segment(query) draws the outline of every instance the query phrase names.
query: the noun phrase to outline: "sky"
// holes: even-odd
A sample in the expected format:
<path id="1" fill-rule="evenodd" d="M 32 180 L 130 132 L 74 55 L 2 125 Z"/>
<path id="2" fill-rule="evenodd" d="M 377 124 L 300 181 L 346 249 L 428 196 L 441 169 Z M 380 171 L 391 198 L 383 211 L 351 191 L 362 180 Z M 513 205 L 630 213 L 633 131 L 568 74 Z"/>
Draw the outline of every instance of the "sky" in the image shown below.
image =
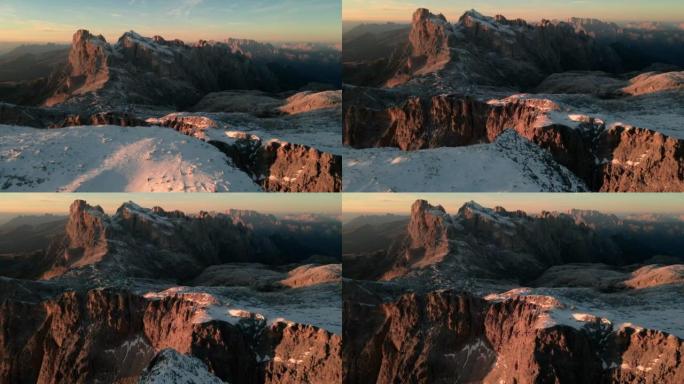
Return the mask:
<path id="1" fill-rule="evenodd" d="M 456 21 L 466 10 L 475 9 L 486 15 L 502 14 L 508 18 L 521 18 L 530 21 L 538 21 L 542 19 L 566 19 L 570 17 L 591 17 L 609 21 L 653 21 L 684 22 L 684 1 L 678 0 L 551 0 L 487 0 L 483 1 L 442 0 L 343 0 L 342 16 L 344 21 L 409 21 L 416 8 L 428 8 L 434 13 L 443 13 L 449 21 Z"/>
<path id="2" fill-rule="evenodd" d="M 91 33 L 104 35 L 108 42 L 114 42 L 126 31 L 133 30 L 145 36 L 160 35 L 167 39 L 178 38 L 190 43 L 199 39 L 212 40 L 223 40 L 229 37 L 252 39 L 271 42 L 314 42 L 337 43 L 341 40 L 341 0 L 0 0 L 0 42 L 69 42 L 77 29 L 88 29 Z"/>
<path id="3" fill-rule="evenodd" d="M 386 213 L 403 214 L 408 214 L 413 202 L 418 199 L 424 199 L 434 205 L 441 204 L 450 214 L 455 214 L 464 203 L 472 200 L 486 207 L 502 206 L 508 210 L 515 210 L 519 209 L 531 213 L 538 213 L 543 210 L 550 211 L 567 211 L 572 208 L 597 210 L 605 213 L 624 214 L 640 214 L 647 213 L 684 215 L 684 194 L 678 193 L 555 193 L 451 193 L 447 194 L 433 193 L 422 193 L 416 194 L 406 193 L 398 194 L 376 193 L 349 193 L 343 195 L 342 209 L 345 216 L 354 216 L 360 214 L 382 214 Z"/>
<path id="4" fill-rule="evenodd" d="M 341 198 L 338 194 L 322 193 L 270 194 L 236 193 L 211 194 L 199 193 L 36 193 L 0 193 L 0 216 L 7 218 L 21 214 L 63 214 L 68 213 L 70 204 L 77 199 L 85 200 L 91 205 L 100 205 L 107 213 L 113 213 L 123 202 L 132 201 L 143 207 L 150 208 L 158 205 L 166 210 L 180 210 L 186 213 L 196 213 L 202 210 L 207 211 L 223 212 L 232 208 L 254 210 L 263 213 L 283 214 L 294 213 L 311 213 L 335 215 L 340 215 Z"/>

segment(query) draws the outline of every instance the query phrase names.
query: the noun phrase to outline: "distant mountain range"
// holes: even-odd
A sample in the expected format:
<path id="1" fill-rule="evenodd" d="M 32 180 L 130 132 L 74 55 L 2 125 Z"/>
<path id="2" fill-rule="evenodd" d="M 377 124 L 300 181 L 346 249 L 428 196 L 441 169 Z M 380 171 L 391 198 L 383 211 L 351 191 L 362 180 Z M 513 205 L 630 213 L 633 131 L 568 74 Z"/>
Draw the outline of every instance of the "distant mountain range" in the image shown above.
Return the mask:
<path id="1" fill-rule="evenodd" d="M 12 82 L 16 84 L 5 85 L 0 93 L 0 100 L 23 104 L 46 105 L 50 106 L 66 102 L 86 104 L 97 102 L 115 106 L 129 103 L 167 105 L 182 108 L 192 105 L 209 92 L 232 89 L 258 89 L 270 91 L 292 90 L 316 83 L 338 88 L 341 82 L 338 47 L 321 44 L 283 44 L 279 46 L 243 39 L 229 39 L 224 42 L 211 42 L 202 40 L 194 44 L 186 44 L 179 40 L 167 41 L 159 36 L 148 38 L 131 31 L 123 34 L 115 44 L 109 44 L 103 37 L 91 34 L 87 31 L 77 31 L 68 52 L 62 45 L 20 46 L 0 57 L 0 82 Z"/>

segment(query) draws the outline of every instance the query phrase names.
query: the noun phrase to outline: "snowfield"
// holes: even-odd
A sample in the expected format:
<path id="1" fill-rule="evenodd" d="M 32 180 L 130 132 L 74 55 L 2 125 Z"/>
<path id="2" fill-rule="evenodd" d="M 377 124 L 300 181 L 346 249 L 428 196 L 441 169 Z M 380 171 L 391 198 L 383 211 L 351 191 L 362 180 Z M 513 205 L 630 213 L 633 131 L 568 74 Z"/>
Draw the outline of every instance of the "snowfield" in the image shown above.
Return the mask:
<path id="1" fill-rule="evenodd" d="M 261 190 L 247 174 L 232 166 L 226 156 L 211 145 L 167 128 L 144 127 L 93 126 L 46 129 L 0 125 L 0 189 L 4 191 L 109 192 L 210 192 L 233 191 L 249 192 Z"/>
<path id="2" fill-rule="evenodd" d="M 343 190 L 349 192 L 420 192 L 424 191 L 495 192 L 503 191 L 520 192 L 555 191 L 587 191 L 586 185 L 566 168 L 555 163 L 550 154 L 518 135 L 512 129 L 501 134 L 492 144 L 482 144 L 460 147 L 449 147 L 412 151 L 404 151 L 394 148 L 345 149 L 343 156 Z"/>
<path id="3" fill-rule="evenodd" d="M 195 357 L 181 354 L 172 349 L 163 349 L 155 359 L 154 365 L 142 373 L 139 384 L 166 384 L 170 383 L 207 384 L 222 384 L 223 382 L 209 371 L 206 365 L 199 359 Z"/>
<path id="4" fill-rule="evenodd" d="M 624 292 L 608 293 L 597 292 L 586 288 L 569 288 L 565 287 L 551 288 L 519 288 L 506 292 L 487 295 L 484 299 L 492 301 L 502 301 L 518 297 L 539 304 L 543 311 L 537 324 L 540 327 L 546 328 L 558 325 L 563 325 L 581 329 L 588 324 L 600 323 L 606 326 L 610 325 L 615 330 L 626 326 L 638 330 L 645 329 L 662 331 L 676 336 L 680 338 L 684 337 L 684 308 L 680 304 L 682 285 L 670 285 L 661 287 L 645 289 L 640 291 L 628 290 Z"/>
<path id="5" fill-rule="evenodd" d="M 230 287 L 173 287 L 160 291 L 154 291 L 142 292 L 147 299 L 159 299 L 171 296 L 180 296 L 196 305 L 194 315 L 189 321 L 196 323 L 202 323 L 214 320 L 224 321 L 235 325 L 245 320 L 259 320 L 271 325 L 275 323 L 300 324 L 309 324 L 338 335 L 342 335 L 342 312 L 341 295 L 338 284 L 325 284 L 316 287 L 298 288 L 291 289 L 281 292 L 259 292 L 249 289 Z"/>

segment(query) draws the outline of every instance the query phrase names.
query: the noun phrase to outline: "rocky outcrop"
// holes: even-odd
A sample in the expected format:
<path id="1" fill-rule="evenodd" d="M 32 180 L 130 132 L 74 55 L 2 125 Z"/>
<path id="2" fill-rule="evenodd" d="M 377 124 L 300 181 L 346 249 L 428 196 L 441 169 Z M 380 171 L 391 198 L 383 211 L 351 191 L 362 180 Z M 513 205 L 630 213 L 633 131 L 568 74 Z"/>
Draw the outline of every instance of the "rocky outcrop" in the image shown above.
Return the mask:
<path id="1" fill-rule="evenodd" d="M 265 191 L 278 192 L 337 192 L 341 191 L 342 173 L 342 161 L 341 156 L 319 151 L 315 148 L 293 143 L 282 143 L 278 141 L 270 141 L 262 147 L 262 163 L 255 168 L 262 172 L 254 174 L 263 176 L 261 182 Z"/>
<path id="2" fill-rule="evenodd" d="M 208 142 L 215 146 L 229 157 L 237 167 L 248 173 L 265 191 L 276 192 L 337 192 L 341 190 L 342 178 L 342 160 L 341 156 L 321 151 L 309 146 L 272 140 L 264 143 L 261 139 L 252 135 L 242 134 L 235 137 L 235 141 L 231 143 L 221 140 L 209 140 Z"/>
<path id="3" fill-rule="evenodd" d="M 417 76 L 443 69 L 451 59 L 451 48 L 457 44 L 452 28 L 442 14 L 437 15 L 431 14 L 428 9 L 420 8 L 415 11 L 412 17 L 412 26 L 408 38 L 408 45 L 406 62 L 402 68 L 387 81 L 386 85 L 392 87 L 400 84 L 408 80 L 413 76 Z"/>
<path id="4" fill-rule="evenodd" d="M 608 128 L 599 120 L 588 118 L 574 126 L 548 121 L 547 115 L 557 107 L 552 101 L 541 99 L 515 99 L 502 102 L 485 102 L 469 96 L 443 95 L 428 97 L 410 96 L 399 102 L 393 101 L 387 107 L 365 106 L 359 101 L 366 97 L 360 94 L 371 90 L 355 90 L 345 107 L 343 126 L 344 144 L 359 148 L 392 146 L 407 150 L 454 146 L 461 146 L 491 142 L 507 128 L 514 129 L 520 135 L 550 152 L 556 162 L 566 167 L 584 181 L 594 191 L 684 191 L 684 156 L 682 140 L 650 130 L 617 126 Z"/>
<path id="5" fill-rule="evenodd" d="M 601 132 L 598 138 L 594 155 L 600 162 L 596 167 L 594 179 L 591 183 L 593 189 L 604 192 L 619 192 L 624 191 L 639 192 L 678 192 L 684 190 L 684 140 L 667 136 L 659 132 L 646 129 L 618 125 Z"/>
<path id="6" fill-rule="evenodd" d="M 266 191 L 273 192 L 337 192 L 341 190 L 342 178 L 342 160 L 341 156 L 319 150 L 310 146 L 280 141 L 276 139 L 266 141 L 255 135 L 240 131 L 227 131 L 223 124 L 207 116 L 174 113 L 160 118 L 151 118 L 146 121 L 150 124 L 170 127 L 184 134 L 192 136 L 212 144 L 227 156 L 237 168 L 245 172 Z"/>
<path id="7" fill-rule="evenodd" d="M 490 302 L 469 294 L 447 290 L 425 293 L 410 293 L 391 300 L 380 301 L 376 296 L 370 296 L 368 288 L 349 283 L 346 289 L 344 308 L 344 381 L 350 383 L 390 383 L 398 380 L 419 383 L 453 382 L 462 383 L 474 382 L 493 383 L 513 381 L 519 383 L 571 383 L 604 382 L 635 383 L 677 383 L 684 374 L 684 366 L 678 358 L 684 343 L 680 338 L 657 331 L 637 330 L 628 327 L 615 330 L 598 325 L 576 328 L 564 325 L 539 325 L 547 303 L 516 299 L 499 302 Z M 363 321 L 364 327 L 357 326 Z"/>
<path id="8" fill-rule="evenodd" d="M 339 382 L 341 375 L 341 338 L 322 329 L 307 325 L 278 322 L 268 325 L 258 318 L 244 319 L 234 323 L 218 320 L 202 322 L 191 321 L 197 304 L 180 296 L 173 296 L 159 300 L 150 299 L 118 289 L 96 289 L 85 292 L 65 292 L 52 299 L 28 302 L 5 294 L 1 302 L 0 327 L 4 332 L 0 333 L 0 382 L 56 383 L 60 382 L 83 383 L 98 382 L 121 383 L 136 382 L 146 367 L 145 378 L 158 374 L 164 359 L 169 359 L 168 352 L 156 352 L 169 348 L 192 357 L 179 357 L 175 360 L 190 360 L 191 366 L 204 367 L 208 372 L 224 381 L 232 383 L 284 383 Z M 173 365 L 175 369 L 183 370 L 183 366 Z"/>
<path id="9" fill-rule="evenodd" d="M 392 146 L 407 150 L 413 150 L 446 146 L 460 146 L 486 142 L 490 142 L 507 128 L 513 128 L 521 135 L 528 138 L 544 127 L 535 127 L 535 123 L 554 105 L 551 101 L 530 99 L 518 100 L 502 103 L 487 103 L 474 97 L 454 94 L 428 97 L 409 96 L 404 99 L 394 100 L 387 106 L 366 107 L 360 102 L 365 96 L 355 94 L 346 100 L 343 125 L 344 144 L 357 148 L 380 147 Z M 370 88 L 365 90 L 355 90 L 356 93 L 373 92 Z"/>
<path id="10" fill-rule="evenodd" d="M 61 82 L 50 97 L 43 104 L 47 106 L 53 106 L 63 102 L 73 95 L 81 95 L 98 91 L 102 89 L 110 79 L 111 58 L 113 54 L 112 50 L 102 35 L 95 36 L 86 30 L 78 30 L 73 36 L 71 49 Z"/>
<path id="11" fill-rule="evenodd" d="M 414 268 L 422 268 L 440 262 L 451 252 L 450 239 L 454 237 L 456 228 L 453 224 L 451 217 L 447 214 L 442 206 L 431 206 L 426 200 L 418 200 L 411 206 L 411 218 L 408 224 L 406 239 L 401 249 L 392 263 L 392 267 L 386 271 L 375 271 L 383 273 L 381 279 L 388 280 L 407 273 Z"/>
<path id="12" fill-rule="evenodd" d="M 341 108 L 342 102 L 342 90 L 328 90 L 330 91 L 314 92 L 307 91 L 303 92 L 299 92 L 287 98 L 283 104 L 278 109 L 280 112 L 292 115 L 300 114 L 325 109 Z"/>

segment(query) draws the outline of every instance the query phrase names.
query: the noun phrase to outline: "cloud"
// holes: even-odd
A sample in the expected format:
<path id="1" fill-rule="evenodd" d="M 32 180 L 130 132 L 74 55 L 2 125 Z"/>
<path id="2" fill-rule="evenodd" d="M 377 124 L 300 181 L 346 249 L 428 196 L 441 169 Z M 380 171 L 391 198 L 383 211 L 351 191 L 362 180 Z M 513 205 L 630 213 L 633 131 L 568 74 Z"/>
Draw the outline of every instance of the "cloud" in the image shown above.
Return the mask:
<path id="1" fill-rule="evenodd" d="M 168 14 L 172 16 L 188 16 L 195 7 L 201 4 L 204 0 L 182 0 L 177 6 L 169 10 Z"/>

